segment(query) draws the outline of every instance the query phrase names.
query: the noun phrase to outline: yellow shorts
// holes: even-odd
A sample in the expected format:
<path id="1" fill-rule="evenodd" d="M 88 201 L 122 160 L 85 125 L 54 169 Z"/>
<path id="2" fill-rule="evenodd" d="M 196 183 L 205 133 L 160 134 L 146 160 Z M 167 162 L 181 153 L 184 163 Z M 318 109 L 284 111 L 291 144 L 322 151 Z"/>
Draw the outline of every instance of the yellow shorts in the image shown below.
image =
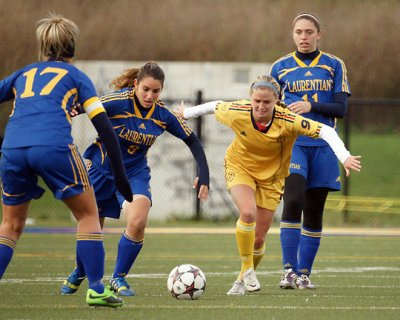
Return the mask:
<path id="1" fill-rule="evenodd" d="M 240 165 L 234 164 L 225 160 L 224 168 L 225 174 L 225 183 L 229 191 L 233 186 L 242 184 L 251 187 L 255 192 L 255 198 L 257 206 L 267 209 L 275 211 L 280 202 L 283 194 L 284 188 L 284 178 L 282 178 L 267 182 L 254 179 L 254 177 L 242 168 Z"/>

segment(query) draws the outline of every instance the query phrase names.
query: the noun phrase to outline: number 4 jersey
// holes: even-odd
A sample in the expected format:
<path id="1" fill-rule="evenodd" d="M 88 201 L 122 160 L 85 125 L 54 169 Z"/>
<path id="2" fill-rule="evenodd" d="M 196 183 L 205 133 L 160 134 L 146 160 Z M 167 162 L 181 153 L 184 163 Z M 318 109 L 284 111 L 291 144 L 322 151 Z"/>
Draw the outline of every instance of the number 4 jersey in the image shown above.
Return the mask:
<path id="1" fill-rule="evenodd" d="M 278 82 L 281 87 L 281 101 L 288 105 L 297 101 L 312 101 L 322 103 L 332 103 L 334 93 L 344 92 L 350 94 L 346 68 L 344 62 L 340 59 L 330 54 L 320 51 L 316 58 L 312 60 L 300 60 L 294 52 L 279 59 L 272 65 L 270 73 Z M 332 117 L 328 117 L 317 113 L 310 112 L 302 115 L 302 116 L 322 123 L 330 126 L 336 129 L 336 118 Z M 321 139 L 315 140 L 308 137 L 301 136 L 297 139 L 296 144 L 312 146 L 321 145 L 326 145 L 327 143 Z"/>
<path id="2" fill-rule="evenodd" d="M 81 103 L 89 117 L 92 118 L 99 113 L 105 111 L 97 96 L 95 89 L 90 79 L 82 72 L 70 64 L 60 61 L 47 61 L 32 64 L 23 68 L 0 82 L 0 102 L 14 99 L 13 108 L 5 132 L 3 148 L 16 148 L 32 146 L 57 145 L 73 144 L 71 133 L 71 120 L 69 113 L 73 104 L 77 102 Z"/>

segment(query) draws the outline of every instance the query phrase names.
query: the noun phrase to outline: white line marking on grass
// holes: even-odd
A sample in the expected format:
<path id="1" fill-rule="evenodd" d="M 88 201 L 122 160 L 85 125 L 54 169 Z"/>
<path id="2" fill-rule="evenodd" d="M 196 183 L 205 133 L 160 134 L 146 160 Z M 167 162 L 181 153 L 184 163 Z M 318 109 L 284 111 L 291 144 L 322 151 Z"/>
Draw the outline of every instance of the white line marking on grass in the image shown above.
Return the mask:
<path id="1" fill-rule="evenodd" d="M 124 305 L 124 308 L 130 308 L 137 309 L 144 308 L 175 309 L 259 309 L 263 310 L 284 309 L 309 310 L 400 310 L 400 307 L 377 307 L 373 306 L 369 307 L 359 307 L 355 306 L 349 307 L 318 307 L 292 306 L 286 306 L 266 305 L 262 306 L 256 305 L 249 306 L 241 305 L 235 305 L 231 304 L 229 305 L 207 305 L 200 306 L 196 305 L 192 306 L 176 305 Z"/>
<path id="2" fill-rule="evenodd" d="M 336 273 L 359 273 L 379 271 L 391 272 L 395 272 L 395 275 L 360 275 L 357 277 L 372 278 L 398 278 L 400 277 L 397 273 L 400 271 L 400 267 L 366 267 L 344 268 L 335 268 L 327 267 L 329 268 L 313 270 L 313 274 Z M 10 278 L 3 278 L 0 283 L 13 283 L 36 282 L 63 282 L 68 275 L 57 277 L 44 277 L 41 275 L 37 277 L 28 279 Z M 127 275 L 127 278 L 134 278 L 155 279 L 160 278 L 165 279 L 168 275 L 168 273 L 135 273 Z M 233 271 L 231 272 L 206 272 L 206 276 L 210 276 L 229 277 L 237 275 L 237 271 Z M 257 271 L 257 275 L 262 276 L 274 276 L 282 273 L 280 269 L 275 271 Z M 339 275 L 324 275 L 324 277 L 339 277 Z M 110 280 L 111 276 L 104 276 L 104 281 Z M 375 286 L 364 286 L 367 287 L 377 287 Z"/>
<path id="3" fill-rule="evenodd" d="M 342 307 L 339 306 L 335 307 L 327 307 L 321 306 L 317 307 L 307 306 L 288 306 L 266 305 L 261 306 L 257 305 L 245 306 L 247 305 L 232 305 L 234 304 L 226 305 L 142 305 L 129 305 L 125 304 L 122 309 L 135 309 L 133 310 L 142 309 L 193 309 L 202 310 L 209 309 L 207 310 L 220 309 L 240 309 L 245 310 L 249 309 L 252 310 L 256 309 L 261 310 L 332 310 L 360 310 L 358 311 L 367 310 L 400 310 L 400 307 L 396 306 L 389 307 L 375 306 L 364 307 L 360 306 Z M 71 309 L 76 311 L 80 309 L 87 309 L 87 306 L 65 305 L 41 305 L 37 306 L 30 304 L 29 305 L 7 306 L 0 306 L 0 310 L 19 309 L 23 309 L 27 308 L 31 309 L 45 309 L 49 310 L 66 309 Z"/>
<path id="4" fill-rule="evenodd" d="M 255 310 L 253 309 L 264 310 L 339 310 L 380 310 L 400 310 L 400 306 L 359 306 L 332 306 L 334 307 L 320 306 L 316 307 L 310 306 L 295 306 L 259 305 L 236 305 L 232 304 L 226 305 L 158 305 L 137 305 L 139 304 L 132 305 L 124 304 L 123 308 L 126 309 L 188 309 L 195 309 L 202 310 L 206 309 L 210 310 L 215 309 L 248 309 Z M 10 306 L 4 305 L 0 305 L 0 310 L 21 309 L 29 308 L 30 310 L 35 309 L 43 310 L 44 309 L 52 310 L 63 309 L 71 309 L 76 311 L 80 309 L 84 309 L 87 310 L 87 306 L 65 305 L 39 305 L 37 306 L 30 304 Z"/>

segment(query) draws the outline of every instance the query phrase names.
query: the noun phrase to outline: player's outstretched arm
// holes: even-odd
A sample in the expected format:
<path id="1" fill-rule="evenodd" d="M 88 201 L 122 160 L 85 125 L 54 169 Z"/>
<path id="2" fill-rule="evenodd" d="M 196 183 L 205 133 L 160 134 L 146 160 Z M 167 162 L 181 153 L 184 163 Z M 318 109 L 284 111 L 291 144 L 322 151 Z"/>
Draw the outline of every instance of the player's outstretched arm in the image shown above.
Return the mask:
<path id="1" fill-rule="evenodd" d="M 176 113 L 182 118 L 187 120 L 188 119 L 208 114 L 213 114 L 217 105 L 217 104 L 221 102 L 220 100 L 216 101 L 213 101 L 198 105 L 190 108 L 186 108 L 183 101 L 181 102 L 180 106 L 176 109 Z"/>
<path id="2" fill-rule="evenodd" d="M 360 171 L 361 167 L 361 163 L 358 159 L 362 156 L 352 156 L 349 151 L 345 147 L 343 142 L 338 135 L 334 129 L 326 125 L 323 125 L 320 132 L 319 137 L 326 141 L 330 146 L 334 152 L 337 157 L 342 163 L 346 172 L 346 176 L 349 176 L 350 172 L 350 169 L 357 171 Z"/>

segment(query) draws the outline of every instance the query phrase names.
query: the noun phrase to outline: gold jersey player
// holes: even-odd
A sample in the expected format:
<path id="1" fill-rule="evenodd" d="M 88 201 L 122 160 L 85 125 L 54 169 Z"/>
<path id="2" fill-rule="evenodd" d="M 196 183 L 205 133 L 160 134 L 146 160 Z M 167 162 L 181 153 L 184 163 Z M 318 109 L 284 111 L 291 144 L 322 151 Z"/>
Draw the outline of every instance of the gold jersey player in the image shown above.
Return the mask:
<path id="1" fill-rule="evenodd" d="M 338 158 L 342 162 L 348 176 L 351 169 L 359 171 L 361 167 L 359 160 L 360 156 L 352 156 L 346 148 L 334 129 L 321 123 L 305 118 L 292 112 L 278 101 L 280 86 L 273 77 L 264 75 L 259 77 L 250 85 L 250 101 L 246 100 L 234 102 L 214 101 L 186 109 L 183 103 L 177 112 L 185 119 L 214 113 L 217 120 L 232 129 L 236 134 L 226 153 L 224 168 L 226 184 L 233 200 L 239 211 L 240 217 L 236 224 L 236 238 L 242 264 L 240 273 L 232 288 L 226 293 L 230 295 L 239 295 L 260 290 L 260 284 L 257 279 L 255 271 L 264 254 L 266 233 L 268 232 L 273 216 L 283 194 L 285 177 L 289 176 L 289 170 L 292 148 L 296 139 L 300 135 L 305 135 L 316 139 L 321 138 L 328 142 Z"/>

